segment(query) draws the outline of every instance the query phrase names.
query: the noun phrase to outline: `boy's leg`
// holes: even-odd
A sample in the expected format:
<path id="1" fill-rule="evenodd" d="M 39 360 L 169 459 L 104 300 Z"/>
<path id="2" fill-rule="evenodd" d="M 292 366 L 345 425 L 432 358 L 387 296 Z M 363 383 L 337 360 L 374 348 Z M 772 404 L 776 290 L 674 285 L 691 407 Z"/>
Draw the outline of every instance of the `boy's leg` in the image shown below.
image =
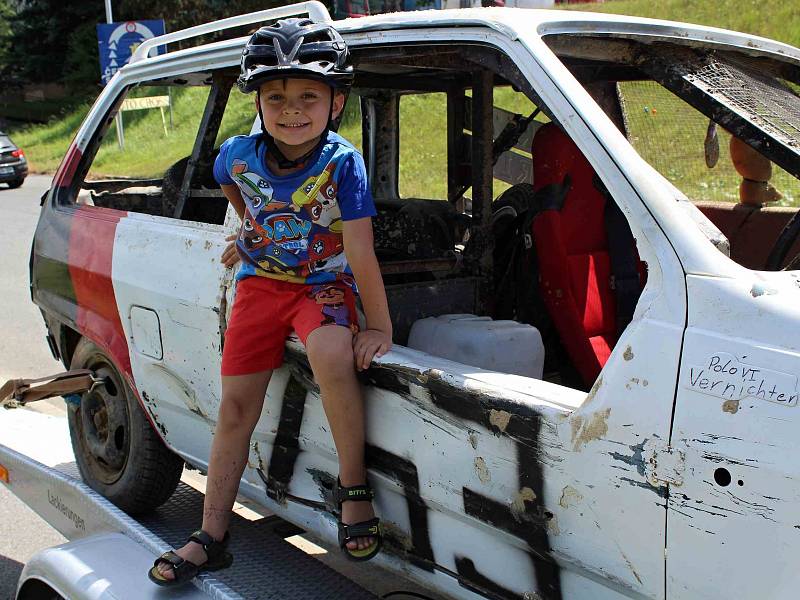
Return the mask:
<path id="1" fill-rule="evenodd" d="M 335 325 L 318 327 L 310 333 L 306 341 L 307 354 L 317 383 L 320 387 L 323 405 L 337 450 L 340 467 L 339 477 L 344 487 L 366 483 L 366 472 L 364 463 L 365 425 L 363 396 L 355 374 L 353 350 L 353 335 L 350 329 Z M 370 502 L 345 502 L 342 506 L 342 521 L 348 525 L 374 518 L 374 513 Z M 351 550 L 367 548 L 371 543 L 369 538 L 360 538 L 347 544 Z"/>
<path id="2" fill-rule="evenodd" d="M 216 540 L 221 540 L 227 531 L 232 508 L 249 451 L 249 442 L 262 410 L 263 402 L 272 371 L 268 370 L 253 374 L 222 377 L 222 399 L 218 419 L 213 438 L 208 470 L 202 528 Z M 190 542 L 175 552 L 181 557 L 196 564 L 203 564 L 207 558 L 202 546 L 194 542 Z M 158 569 L 165 578 L 172 578 L 172 569 L 162 562 Z"/>

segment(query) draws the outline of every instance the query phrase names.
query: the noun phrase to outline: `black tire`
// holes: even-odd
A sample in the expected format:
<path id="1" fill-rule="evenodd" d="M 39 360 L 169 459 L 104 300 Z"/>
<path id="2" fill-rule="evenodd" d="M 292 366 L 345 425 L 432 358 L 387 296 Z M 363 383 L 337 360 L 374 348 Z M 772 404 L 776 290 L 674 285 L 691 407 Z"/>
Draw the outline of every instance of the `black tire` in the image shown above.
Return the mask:
<path id="1" fill-rule="evenodd" d="M 20 187 L 24 182 L 24 178 L 20 178 L 20 179 L 13 180 L 9 182 L 8 183 L 10 189 L 14 189 Z"/>
<path id="2" fill-rule="evenodd" d="M 79 407 L 69 403 L 68 418 L 72 445 L 78 468 L 85 483 L 123 510 L 132 515 L 146 512 L 159 506 L 169 499 L 177 486 L 183 469 L 183 460 L 164 445 L 146 418 L 132 391 L 103 350 L 86 338 L 81 338 L 75 350 L 71 363 L 71 369 L 89 368 L 106 383 L 83 394 Z"/>

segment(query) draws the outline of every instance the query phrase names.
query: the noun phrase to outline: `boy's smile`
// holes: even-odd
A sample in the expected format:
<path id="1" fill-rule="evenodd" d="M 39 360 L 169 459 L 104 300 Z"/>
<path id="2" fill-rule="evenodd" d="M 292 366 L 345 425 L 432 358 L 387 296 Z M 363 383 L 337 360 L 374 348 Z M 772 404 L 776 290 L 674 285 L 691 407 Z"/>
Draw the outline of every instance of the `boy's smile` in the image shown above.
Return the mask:
<path id="1" fill-rule="evenodd" d="M 290 160 L 301 156 L 313 148 L 328 124 L 330 118 L 335 118 L 341 112 L 344 102 L 344 95 L 338 92 L 334 93 L 328 85 L 317 80 L 292 78 L 265 82 L 260 88 L 258 98 L 260 102 L 262 116 L 266 130 L 275 140 L 280 152 Z M 335 94 L 331 103 L 331 93 Z"/>

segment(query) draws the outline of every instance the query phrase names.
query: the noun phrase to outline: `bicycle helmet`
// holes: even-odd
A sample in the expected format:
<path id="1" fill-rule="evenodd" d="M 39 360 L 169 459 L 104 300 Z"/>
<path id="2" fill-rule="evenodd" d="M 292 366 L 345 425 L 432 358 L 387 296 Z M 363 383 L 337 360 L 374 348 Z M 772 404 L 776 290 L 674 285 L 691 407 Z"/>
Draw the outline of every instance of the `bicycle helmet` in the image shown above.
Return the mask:
<path id="1" fill-rule="evenodd" d="M 278 21 L 272 25 L 262 27 L 250 37 L 242 54 L 239 77 L 237 83 L 242 92 L 247 93 L 254 91 L 258 92 L 262 84 L 268 81 L 293 77 L 315 79 L 346 93 L 353 81 L 353 69 L 347 62 L 349 53 L 346 44 L 338 32 L 328 23 L 317 23 L 307 18 L 292 18 Z M 314 155 L 332 127 L 333 94 L 332 93 L 328 124 L 320 139 L 320 144 L 302 156 L 294 160 L 288 159 L 280 152 L 272 137 L 265 129 L 260 100 L 257 103 L 263 138 L 267 143 L 267 152 L 273 156 L 281 168 L 292 168 L 304 164 Z"/>
<path id="2" fill-rule="evenodd" d="M 297 77 L 316 79 L 336 88 L 348 88 L 353 81 L 353 68 L 347 64 L 348 54 L 347 45 L 337 31 L 328 23 L 317 23 L 307 18 L 292 18 L 278 21 L 272 25 L 263 27 L 254 33 L 248 41 L 242 55 L 238 84 L 242 92 L 248 93 L 257 90 L 262 83 L 270 80 Z"/>

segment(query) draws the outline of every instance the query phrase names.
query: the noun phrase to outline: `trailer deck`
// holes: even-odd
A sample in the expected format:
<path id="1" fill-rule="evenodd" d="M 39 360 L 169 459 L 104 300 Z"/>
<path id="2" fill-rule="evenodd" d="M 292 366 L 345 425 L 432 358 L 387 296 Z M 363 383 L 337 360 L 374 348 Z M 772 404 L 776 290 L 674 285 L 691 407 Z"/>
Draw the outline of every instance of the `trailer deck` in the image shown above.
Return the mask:
<path id="1" fill-rule="evenodd" d="M 203 493 L 182 482 L 169 501 L 151 514 L 137 520 L 132 518 L 92 490 L 81 481 L 75 462 L 69 459 L 69 436 L 63 420 L 23 410 L 0 411 L 0 463 L 8 469 L 7 487 L 70 541 L 117 533 L 122 533 L 148 551 L 154 558 L 162 552 L 183 543 L 188 533 L 197 527 L 197 520 L 202 513 Z M 348 598 L 355 600 L 375 598 L 371 593 L 283 539 L 299 533 L 299 529 L 274 515 L 251 521 L 234 513 L 231 522 L 231 550 L 235 558 L 233 566 L 221 572 L 201 575 L 193 583 L 209 597 L 223 600 L 248 599 L 302 599 L 315 600 Z M 117 597 L 142 598 L 145 590 L 159 590 L 146 579 L 146 571 L 132 575 L 147 588 L 113 590 Z M 31 439 L 30 430 L 38 430 L 37 440 Z M 42 447 L 42 440 L 47 440 L 46 447 Z"/>

